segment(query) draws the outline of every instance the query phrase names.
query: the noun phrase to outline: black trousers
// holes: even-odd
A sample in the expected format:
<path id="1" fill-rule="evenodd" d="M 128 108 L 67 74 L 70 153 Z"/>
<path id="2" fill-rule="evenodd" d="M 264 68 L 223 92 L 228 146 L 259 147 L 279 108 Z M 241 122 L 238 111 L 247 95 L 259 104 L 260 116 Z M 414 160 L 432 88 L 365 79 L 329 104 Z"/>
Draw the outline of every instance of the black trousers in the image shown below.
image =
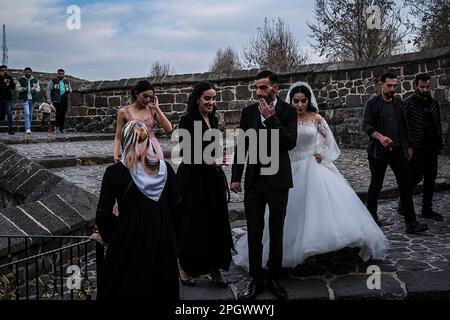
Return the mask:
<path id="1" fill-rule="evenodd" d="M 390 151 L 386 150 L 383 159 L 376 159 L 372 157 L 368 157 L 371 174 L 371 180 L 368 192 L 367 208 L 374 220 L 378 220 L 377 211 L 377 205 L 379 196 L 382 188 L 386 170 L 388 164 L 394 173 L 397 183 L 400 195 L 400 200 L 404 214 L 405 220 L 407 222 L 415 221 L 416 217 L 414 209 L 412 194 L 412 183 L 411 172 L 408 161 L 403 154 L 401 147 L 395 147 Z"/>
<path id="2" fill-rule="evenodd" d="M 270 279 L 277 279 L 281 271 L 283 254 L 283 232 L 289 189 L 283 190 L 275 190 L 269 186 L 266 177 L 262 176 L 258 176 L 247 190 L 245 190 L 244 205 L 247 222 L 249 261 L 249 273 L 253 278 L 260 279 L 266 276 Z M 266 204 L 269 206 L 269 236 L 270 240 L 269 249 L 269 255 L 267 263 L 268 274 L 266 274 L 262 266 L 262 260 L 263 246 L 262 242 L 264 227 L 264 219 Z"/>
<path id="3" fill-rule="evenodd" d="M 424 145 L 424 149 L 414 149 L 413 156 L 410 162 L 411 168 L 413 174 L 412 189 L 414 189 L 423 178 L 422 212 L 432 211 L 432 200 L 435 188 L 435 181 L 437 176 L 438 166 L 438 151 L 436 147 L 432 142 Z"/>
<path id="4" fill-rule="evenodd" d="M 55 126 L 62 130 L 64 129 L 65 118 L 68 107 L 68 99 L 62 97 L 60 101 L 59 102 L 55 102 L 53 103 L 56 111 L 56 121 Z"/>

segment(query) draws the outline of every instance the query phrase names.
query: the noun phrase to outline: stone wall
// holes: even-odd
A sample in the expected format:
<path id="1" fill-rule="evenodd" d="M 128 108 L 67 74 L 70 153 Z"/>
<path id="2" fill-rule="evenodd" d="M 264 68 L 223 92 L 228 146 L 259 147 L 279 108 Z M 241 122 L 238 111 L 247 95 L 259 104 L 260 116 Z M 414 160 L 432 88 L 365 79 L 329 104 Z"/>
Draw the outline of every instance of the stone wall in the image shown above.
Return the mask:
<path id="1" fill-rule="evenodd" d="M 0 234 L 20 236 L 29 235 L 91 235 L 95 218 L 95 213 L 98 197 L 50 172 L 40 165 L 19 154 L 4 144 L 0 143 L 0 195 L 2 200 L 0 204 Z M 0 265 L 2 264 L 1 260 L 7 253 L 7 244 L 6 239 L 0 239 Z M 14 244 L 13 251 L 21 250 L 21 241 Z"/>
<path id="2" fill-rule="evenodd" d="M 411 53 L 377 59 L 344 63 L 329 63 L 302 65 L 292 70 L 278 70 L 281 80 L 281 95 L 283 99 L 290 84 L 297 81 L 307 81 L 313 88 L 318 99 L 320 111 L 332 128 L 340 145 L 350 147 L 365 147 L 368 138 L 361 132 L 361 121 L 363 106 L 368 99 L 378 92 L 377 81 L 380 75 L 387 70 L 391 70 L 399 76 L 401 84 L 398 88 L 398 95 L 404 98 L 414 91 L 413 82 L 415 75 L 425 72 L 432 76 L 433 95 L 441 103 L 442 123 L 445 134 L 449 131 L 450 113 L 450 46 L 425 52 Z M 185 111 L 187 99 L 195 83 L 207 80 L 215 84 L 218 89 L 217 105 L 222 124 L 228 127 L 235 127 L 240 119 L 240 110 L 257 98 L 253 86 L 253 79 L 259 70 L 243 70 L 226 74 L 204 73 L 145 78 L 155 86 L 162 110 L 175 125 Z M 77 131 L 93 131 L 114 132 L 117 109 L 130 103 L 130 91 L 134 84 L 141 79 L 134 78 L 109 81 L 82 82 L 74 85 L 74 93 L 71 98 L 71 108 L 67 115 L 68 128 Z"/>

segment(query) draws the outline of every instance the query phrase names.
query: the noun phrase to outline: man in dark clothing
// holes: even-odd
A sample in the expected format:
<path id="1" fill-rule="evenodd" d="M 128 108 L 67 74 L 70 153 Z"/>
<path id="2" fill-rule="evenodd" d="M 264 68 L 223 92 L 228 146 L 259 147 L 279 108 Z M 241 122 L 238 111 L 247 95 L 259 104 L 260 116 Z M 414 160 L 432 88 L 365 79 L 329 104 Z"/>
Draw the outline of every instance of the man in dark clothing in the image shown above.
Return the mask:
<path id="1" fill-rule="evenodd" d="M 14 80 L 11 75 L 7 74 L 7 66 L 3 65 L 0 68 L 0 109 L 2 114 L 6 113 L 8 121 L 8 134 L 14 134 L 15 132 L 13 126 L 13 113 L 12 92 L 16 87 Z"/>
<path id="2" fill-rule="evenodd" d="M 52 79 L 48 82 L 46 94 L 47 96 L 47 101 L 50 101 L 56 109 L 56 121 L 55 132 L 56 134 L 65 132 L 64 131 L 65 116 L 68 108 L 68 98 L 72 91 L 71 86 L 69 81 L 64 78 L 66 72 L 62 69 L 57 70 L 57 78 Z"/>
<path id="3" fill-rule="evenodd" d="M 400 199 L 403 205 L 406 228 L 406 233 L 412 233 L 424 231 L 428 229 L 427 224 L 419 224 L 416 219 L 412 196 L 412 185 L 411 181 L 408 161 L 411 157 L 413 151 L 410 145 L 409 129 L 403 107 L 403 102 L 395 96 L 395 92 L 398 82 L 397 75 L 390 73 L 384 73 L 381 78 L 381 94 L 368 100 L 364 108 L 363 117 L 363 130 L 370 136 L 368 147 L 368 157 L 371 174 L 371 180 L 368 192 L 367 208 L 372 215 L 377 224 L 381 225 L 377 215 L 377 203 L 383 184 L 385 173 L 388 165 L 390 166 L 395 175 L 399 190 L 400 195 Z"/>
<path id="4" fill-rule="evenodd" d="M 283 248 L 283 229 L 289 190 L 293 185 L 290 159 L 288 151 L 295 147 L 297 138 L 297 121 L 296 110 L 278 96 L 278 76 L 270 71 L 264 70 L 257 75 L 255 81 L 256 93 L 259 98 L 258 103 L 252 104 L 243 109 L 241 114 L 240 127 L 244 132 L 254 132 L 258 135 L 264 132 L 269 136 L 274 136 L 276 131 L 279 135 L 277 143 L 279 147 L 278 152 L 272 150 L 271 138 L 267 142 L 259 141 L 254 144 L 260 146 L 265 143 L 271 155 L 279 158 L 279 168 L 274 174 L 266 173 L 266 165 L 258 158 L 255 164 L 250 160 L 253 156 L 249 143 L 244 140 L 238 141 L 238 145 L 242 142 L 245 146 L 245 152 L 248 156 L 247 165 L 245 173 L 244 196 L 244 205 L 247 222 L 248 236 L 249 272 L 252 278 L 245 291 L 238 298 L 244 300 L 254 299 L 257 295 L 266 289 L 272 292 L 278 299 L 287 299 L 287 293 L 277 280 L 282 270 Z M 262 266 L 264 217 L 266 204 L 269 206 L 269 226 L 270 248 L 267 264 L 267 274 Z M 230 190 L 234 192 L 241 192 L 241 181 L 244 170 L 244 163 L 238 163 L 238 149 L 236 145 L 235 160 L 232 166 L 232 173 Z M 253 150 L 256 154 L 259 150 Z"/>
<path id="5" fill-rule="evenodd" d="M 438 162 L 438 154 L 443 147 L 442 131 L 439 105 L 437 101 L 431 97 L 430 90 L 430 84 L 431 76 L 424 74 L 418 74 L 415 79 L 416 92 L 404 100 L 406 115 L 410 131 L 411 145 L 413 148 L 413 155 L 410 162 L 411 168 L 413 174 L 412 189 L 423 179 L 422 212 L 422 217 L 438 221 L 442 221 L 444 217 L 432 210 L 432 201 L 435 185 L 435 180 L 437 176 Z M 399 213 L 404 214 L 402 206 L 399 204 Z"/>

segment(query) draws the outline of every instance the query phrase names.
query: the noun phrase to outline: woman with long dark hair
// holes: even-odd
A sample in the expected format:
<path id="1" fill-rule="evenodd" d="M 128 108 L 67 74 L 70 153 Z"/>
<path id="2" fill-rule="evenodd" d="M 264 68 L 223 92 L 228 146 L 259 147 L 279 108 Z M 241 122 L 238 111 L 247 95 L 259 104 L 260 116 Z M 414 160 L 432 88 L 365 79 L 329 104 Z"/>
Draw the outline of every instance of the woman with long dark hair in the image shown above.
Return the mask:
<path id="1" fill-rule="evenodd" d="M 212 84 L 204 82 L 196 85 L 188 100 L 187 114 L 181 117 L 179 127 L 188 131 L 191 139 L 190 157 L 186 157 L 186 149 L 183 153 L 184 157 L 177 171 L 177 178 L 182 199 L 177 217 L 177 250 L 181 283 L 188 285 L 194 285 L 193 277 L 209 273 L 213 281 L 220 287 L 226 287 L 227 284 L 219 269 L 228 270 L 231 262 L 231 250 L 233 246 L 227 206 L 227 182 L 223 171 L 220 165 L 206 163 L 204 159 L 199 163 L 194 163 L 194 143 L 200 143 L 202 153 L 211 142 L 203 142 L 202 137 L 206 131 L 218 128 L 218 120 L 215 115 L 216 107 L 216 90 Z M 194 134 L 194 125 L 201 126 L 201 136 Z"/>

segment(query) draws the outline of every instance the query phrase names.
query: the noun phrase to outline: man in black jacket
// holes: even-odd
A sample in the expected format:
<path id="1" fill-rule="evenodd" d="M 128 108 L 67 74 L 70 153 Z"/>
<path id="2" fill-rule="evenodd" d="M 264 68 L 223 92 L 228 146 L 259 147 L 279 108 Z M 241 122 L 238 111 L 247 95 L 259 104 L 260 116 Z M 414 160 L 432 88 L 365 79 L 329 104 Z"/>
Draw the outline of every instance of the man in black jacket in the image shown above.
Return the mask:
<path id="1" fill-rule="evenodd" d="M 2 114 L 6 113 L 8 121 L 8 134 L 14 134 L 15 132 L 13 126 L 13 112 L 12 91 L 16 89 L 16 85 L 12 76 L 7 73 L 7 66 L 3 65 L 0 68 L 0 110 L 2 110 Z"/>
<path id="2" fill-rule="evenodd" d="M 263 145 L 269 150 L 271 158 L 276 157 L 279 163 L 278 170 L 273 174 L 266 174 L 268 165 L 261 162 L 260 148 L 255 152 L 259 154 L 256 163 L 252 163 L 248 144 L 245 142 L 245 149 L 248 156 L 245 178 L 245 186 L 244 205 L 247 222 L 248 236 L 249 266 L 249 272 L 252 278 L 246 290 L 239 298 L 244 300 L 253 299 L 266 288 L 274 294 L 278 299 L 287 299 L 287 294 L 277 280 L 282 268 L 283 246 L 283 232 L 289 188 L 293 186 L 291 167 L 288 151 L 295 147 L 297 136 L 297 121 L 296 110 L 277 96 L 278 86 L 278 76 L 272 72 L 266 70 L 260 72 L 256 77 L 255 82 L 256 92 L 259 98 L 259 102 L 248 106 L 242 110 L 240 127 L 244 132 L 255 131 L 259 141 L 249 148 L 256 146 L 260 147 L 260 133 L 267 132 L 268 142 Z M 264 225 L 264 217 L 266 205 L 269 205 L 269 227 L 270 247 L 269 258 L 267 264 L 268 272 L 266 275 L 262 265 L 262 241 Z M 232 167 L 231 190 L 235 192 L 241 192 L 241 181 L 245 163 L 237 163 L 239 146 L 243 141 L 238 142 Z M 275 147 L 271 142 L 271 137 L 276 133 L 280 134 Z M 278 147 L 278 152 L 274 151 Z"/>
<path id="3" fill-rule="evenodd" d="M 62 69 L 58 69 L 57 73 L 57 77 L 53 79 L 48 82 L 46 94 L 48 102 L 49 100 L 56 110 L 56 116 L 55 133 L 64 133 L 65 116 L 68 109 L 68 103 L 69 95 L 73 92 L 69 81 L 65 77 L 65 71 Z"/>
<path id="4" fill-rule="evenodd" d="M 415 79 L 416 92 L 405 100 L 405 111 L 408 122 L 413 150 L 413 155 L 410 162 L 413 175 L 413 188 L 423 179 L 422 213 L 421 216 L 427 219 L 432 219 L 438 221 L 442 221 L 444 217 L 432 210 L 432 201 L 435 185 L 435 180 L 437 176 L 438 162 L 438 153 L 443 147 L 442 131 L 439 105 L 437 101 L 431 97 L 430 83 L 431 77 L 425 74 L 418 74 Z M 404 214 L 400 204 L 399 204 L 399 213 Z"/>
<path id="5" fill-rule="evenodd" d="M 371 180 L 368 192 L 367 207 L 377 224 L 381 225 L 378 219 L 377 212 L 377 203 L 383 184 L 385 173 L 388 165 L 390 166 L 395 175 L 399 190 L 400 196 L 400 200 L 403 206 L 406 228 L 406 233 L 414 233 L 424 231 L 428 229 L 427 224 L 419 224 L 416 219 L 412 196 L 412 186 L 408 161 L 411 157 L 413 151 L 410 145 L 409 129 L 403 107 L 403 101 L 395 96 L 396 87 L 399 83 L 396 75 L 392 73 L 386 73 L 381 76 L 381 94 L 368 100 L 364 108 L 363 117 L 363 131 L 367 133 L 370 137 L 368 147 L 368 157 L 371 174 Z"/>

